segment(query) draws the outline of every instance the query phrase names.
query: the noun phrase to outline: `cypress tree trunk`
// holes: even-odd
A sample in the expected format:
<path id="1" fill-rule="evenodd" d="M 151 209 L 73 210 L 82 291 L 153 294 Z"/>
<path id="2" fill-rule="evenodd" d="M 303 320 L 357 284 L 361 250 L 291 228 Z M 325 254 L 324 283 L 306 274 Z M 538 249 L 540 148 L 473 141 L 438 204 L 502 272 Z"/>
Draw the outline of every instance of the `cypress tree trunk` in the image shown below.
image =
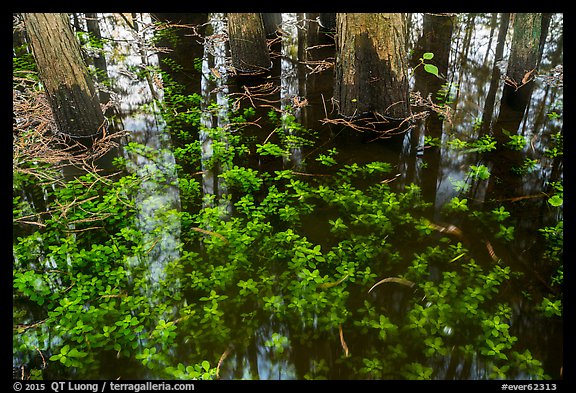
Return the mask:
<path id="1" fill-rule="evenodd" d="M 499 116 L 493 130 L 494 136 L 498 142 L 507 142 L 508 138 L 503 130 L 515 134 L 524 116 L 525 111 L 531 98 L 534 85 L 533 77 L 538 66 L 540 53 L 540 43 L 542 32 L 542 14 L 536 13 L 515 13 L 511 50 L 506 73 L 506 83 L 503 89 Z"/>
<path id="2" fill-rule="evenodd" d="M 335 30 L 336 26 L 336 13 L 320 13 L 319 16 L 319 22 L 321 27 L 327 30 L 331 31 Z"/>
<path id="3" fill-rule="evenodd" d="M 424 14 L 422 35 L 417 44 L 413 54 L 414 66 L 419 63 L 419 58 L 426 52 L 435 53 L 431 63 L 438 67 L 439 75 L 448 75 L 450 49 L 455 22 L 455 14 L 438 15 Z M 432 147 L 424 152 L 420 146 L 422 135 L 440 139 L 443 133 L 443 121 L 437 113 L 431 113 L 424 121 L 424 127 L 418 127 L 413 130 L 410 140 L 412 149 L 418 153 L 412 156 L 415 161 L 418 154 L 425 155 L 427 164 L 426 176 L 414 176 L 415 179 L 420 179 L 423 194 L 427 200 L 436 200 L 437 182 L 440 172 L 441 150 L 439 146 Z M 423 98 L 430 94 L 434 97 L 446 80 L 419 69 L 414 75 L 414 90 L 420 92 Z M 415 172 L 419 171 L 419 165 L 415 162 L 407 169 Z"/>
<path id="4" fill-rule="evenodd" d="M 106 59 L 103 53 L 98 53 L 93 57 L 94 66 L 99 73 L 97 73 L 96 77 L 99 83 L 105 84 L 108 83 L 108 79 L 107 66 Z M 85 13 L 85 17 L 87 29 L 90 34 L 97 40 L 101 40 L 102 38 L 98 20 L 98 13 Z M 110 100 L 110 94 L 105 91 L 100 91 L 99 94 L 100 102 L 103 104 L 107 104 Z"/>
<path id="5" fill-rule="evenodd" d="M 512 79 L 515 83 L 520 84 L 526 73 L 537 67 L 538 61 L 541 35 L 542 19 L 542 14 L 538 13 L 516 13 L 514 21 L 514 30 L 510 55 L 507 72 L 507 76 Z"/>
<path id="6" fill-rule="evenodd" d="M 271 69 L 271 64 L 270 57 L 266 43 L 266 35 L 264 30 L 264 26 L 261 14 L 257 13 L 227 13 L 228 23 L 229 41 L 232 63 L 235 69 L 243 73 L 256 73 L 265 71 Z"/>
<path id="7" fill-rule="evenodd" d="M 282 23 L 282 18 L 281 13 L 261 13 L 262 17 L 266 36 L 272 36 L 276 34 L 280 27 Z"/>
<path id="8" fill-rule="evenodd" d="M 430 52 L 434 54 L 433 59 L 429 62 L 437 66 L 439 75 L 448 75 L 448 71 L 450 52 L 452 44 L 452 36 L 455 24 L 455 14 L 446 14 L 442 15 L 425 13 L 423 17 L 423 35 L 418 47 L 425 52 Z M 429 92 L 436 93 L 446 81 L 428 72 L 416 72 L 416 75 L 423 78 L 429 88 L 424 95 L 425 97 Z M 423 53 L 418 53 L 414 58 L 420 58 Z"/>
<path id="9" fill-rule="evenodd" d="M 397 120 L 404 119 L 410 115 L 407 69 L 407 56 L 405 44 L 405 20 L 402 14 L 396 13 L 338 13 L 336 17 L 336 56 L 334 97 L 339 104 L 339 113 L 347 118 L 369 112 Z"/>
<path id="10" fill-rule="evenodd" d="M 498 118 L 493 127 L 493 135 L 498 143 L 497 156 L 498 161 L 495 160 L 487 187 L 489 192 L 497 192 L 503 199 L 523 194 L 523 186 L 522 177 L 513 175 L 508 168 L 520 167 L 527 155 L 522 151 L 506 150 L 503 145 L 510 140 L 508 135 L 517 135 L 526 114 L 526 110 L 531 99 L 534 83 L 531 76 L 531 71 L 537 69 L 540 59 L 540 46 L 542 31 L 542 14 L 532 13 L 519 13 L 514 16 L 513 34 L 511 49 L 506 76 L 506 83 L 503 89 Z"/>
<path id="11" fill-rule="evenodd" d="M 29 51 L 24 46 L 26 43 L 22 20 L 22 16 L 19 14 L 13 14 L 13 44 L 14 56 L 21 56 Z"/>
<path id="12" fill-rule="evenodd" d="M 58 127 L 61 132 L 75 138 L 85 138 L 95 136 L 103 131 L 104 118 L 93 83 L 81 55 L 81 48 L 71 28 L 68 15 L 64 13 L 24 13 L 23 15 L 27 34 L 39 72 L 39 76 L 44 86 Z"/>
<path id="13" fill-rule="evenodd" d="M 509 24 L 510 17 L 510 13 L 502 13 L 500 16 L 499 32 L 498 33 L 497 43 L 494 56 L 494 62 L 489 89 L 484 106 L 482 117 L 482 123 L 481 134 L 484 135 L 488 133 L 491 128 L 497 89 L 501 79 L 501 73 L 497 63 L 502 60 L 505 42 Z"/>

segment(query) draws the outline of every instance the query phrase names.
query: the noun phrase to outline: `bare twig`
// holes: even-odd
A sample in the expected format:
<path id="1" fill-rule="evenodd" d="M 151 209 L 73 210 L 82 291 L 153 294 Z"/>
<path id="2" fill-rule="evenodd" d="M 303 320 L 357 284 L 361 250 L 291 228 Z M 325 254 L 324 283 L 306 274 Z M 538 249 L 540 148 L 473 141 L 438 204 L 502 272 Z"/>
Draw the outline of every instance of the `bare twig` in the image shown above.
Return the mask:
<path id="1" fill-rule="evenodd" d="M 19 77 L 14 79 L 13 88 L 13 174 L 19 174 L 37 179 L 39 187 L 46 187 L 65 184 L 62 174 L 63 167 L 76 167 L 80 173 L 90 173 L 95 175 L 92 182 L 85 182 L 87 192 L 99 182 L 110 184 L 109 177 L 117 174 L 100 175 L 95 161 L 119 145 L 118 139 L 128 133 L 120 132 L 110 134 L 102 133 L 101 137 L 94 140 L 91 147 L 87 147 L 58 131 L 45 93 L 36 87 L 36 81 L 28 78 Z M 64 218 L 71 211 L 78 209 L 84 210 L 82 204 L 88 202 L 98 196 L 92 196 L 84 199 L 75 199 L 71 202 L 60 205 L 55 209 L 14 217 L 12 222 L 45 227 L 42 217 L 49 216 Z M 93 216 L 75 220 L 67 224 L 74 224 L 98 221 L 110 216 L 110 212 L 102 210 L 98 213 L 89 213 Z M 85 228 L 74 231 L 84 231 L 89 229 Z"/>

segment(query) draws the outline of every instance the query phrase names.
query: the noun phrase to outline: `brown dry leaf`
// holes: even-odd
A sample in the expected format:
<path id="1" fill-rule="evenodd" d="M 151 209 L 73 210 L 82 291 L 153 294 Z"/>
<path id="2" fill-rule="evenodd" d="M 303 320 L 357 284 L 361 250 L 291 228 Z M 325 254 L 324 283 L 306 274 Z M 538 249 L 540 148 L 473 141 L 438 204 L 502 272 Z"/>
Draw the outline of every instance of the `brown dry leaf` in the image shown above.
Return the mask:
<path id="1" fill-rule="evenodd" d="M 534 73 L 536 69 L 535 68 L 527 72 L 524 76 L 522 80 L 522 85 L 524 85 L 530 81 L 531 79 L 532 81 L 532 76 Z"/>
<path id="2" fill-rule="evenodd" d="M 505 75 L 503 76 L 504 82 L 504 83 L 516 89 L 517 90 L 519 87 L 518 83 L 517 83 L 511 78 Z"/>
<path id="3" fill-rule="evenodd" d="M 428 222 L 429 226 L 433 229 L 437 231 L 442 233 L 446 233 L 452 235 L 462 238 L 463 237 L 463 233 L 461 229 L 454 225 L 450 224 L 446 226 L 439 225 L 431 222 Z"/>
<path id="4" fill-rule="evenodd" d="M 306 98 L 302 99 L 300 99 L 300 98 L 296 96 L 292 98 L 293 104 L 295 108 L 299 108 L 304 107 L 308 105 L 308 102 Z"/>
<path id="5" fill-rule="evenodd" d="M 215 77 L 219 79 L 220 77 L 221 79 L 221 75 L 217 68 L 210 68 L 210 70 Z"/>
<path id="6" fill-rule="evenodd" d="M 498 256 L 496 255 L 494 250 L 493 247 L 489 241 L 486 241 L 485 244 L 488 252 L 494 262 L 498 262 L 499 260 Z"/>

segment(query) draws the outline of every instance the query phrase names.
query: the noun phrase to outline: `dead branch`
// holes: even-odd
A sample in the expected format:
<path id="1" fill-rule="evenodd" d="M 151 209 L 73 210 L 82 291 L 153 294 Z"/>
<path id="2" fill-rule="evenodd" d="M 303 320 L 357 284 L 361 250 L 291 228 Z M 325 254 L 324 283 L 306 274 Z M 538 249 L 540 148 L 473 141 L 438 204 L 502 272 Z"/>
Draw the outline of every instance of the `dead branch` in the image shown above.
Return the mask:
<path id="1" fill-rule="evenodd" d="M 506 75 L 501 76 L 504 82 L 504 83 L 514 88 L 515 90 L 516 91 L 530 82 L 534 79 L 534 75 L 536 71 L 535 67 L 534 69 L 527 71 L 524 75 L 521 81 L 519 82 L 510 77 Z"/>
<path id="2" fill-rule="evenodd" d="M 13 171 L 34 176 L 44 182 L 54 183 L 60 181 L 51 174 L 47 174 L 46 169 L 36 165 L 30 167 L 29 163 L 47 164 L 55 172 L 66 166 L 73 166 L 88 172 L 93 172 L 97 170 L 93 162 L 113 149 L 119 146 L 118 139 L 126 135 L 126 132 L 118 132 L 111 134 L 104 132 L 100 138 L 95 139 L 91 147 L 85 146 L 62 133 L 58 132 L 48 100 L 44 92 L 34 88 L 35 81 L 24 78 L 17 78 L 14 83 L 13 94 Z"/>
<path id="3" fill-rule="evenodd" d="M 419 91 L 414 91 L 410 93 L 411 106 L 416 107 L 425 108 L 431 111 L 436 113 L 444 118 L 448 123 L 452 124 L 452 120 L 453 112 L 451 107 L 447 105 L 438 105 L 433 102 L 430 94 L 424 99 Z"/>
<path id="4" fill-rule="evenodd" d="M 32 324 L 27 325 L 19 324 L 14 326 L 13 329 L 14 330 L 18 330 L 16 331 L 22 332 L 25 330 L 26 330 L 40 326 L 48 320 L 48 318 L 45 319 Z"/>
<path id="5" fill-rule="evenodd" d="M 107 185 L 112 181 L 108 178 L 118 174 L 101 175 L 95 161 L 119 145 L 118 138 L 125 136 L 128 132 L 119 132 L 111 134 L 103 133 L 100 138 L 95 139 L 89 148 L 62 133 L 58 132 L 45 92 L 37 88 L 37 82 L 29 77 L 15 77 L 13 84 L 13 173 L 35 178 L 39 187 L 62 186 L 65 182 L 61 171 L 66 167 L 73 167 L 78 169 L 80 173 L 90 173 L 95 175 L 92 180 L 83 183 L 88 191 L 100 181 Z M 66 218 L 68 212 L 79 209 L 87 213 L 81 205 L 97 197 L 92 196 L 82 200 L 76 199 L 69 203 L 61 204 L 56 200 L 57 208 L 12 218 L 13 222 L 41 227 L 45 227 L 43 218 L 47 216 Z M 69 224 L 76 224 L 100 221 L 112 214 L 104 210 L 98 213 L 89 213 L 93 215 L 82 219 L 72 220 Z"/>
<path id="6" fill-rule="evenodd" d="M 279 86 L 275 86 L 272 82 L 268 82 L 259 85 L 250 87 L 244 85 L 243 88 L 244 92 L 240 93 L 231 93 L 229 97 L 237 96 L 233 105 L 239 107 L 241 101 L 245 99 L 249 100 L 252 107 L 256 108 L 258 107 L 255 101 L 262 103 L 266 103 L 258 105 L 261 107 L 264 106 L 276 108 L 273 106 L 281 101 L 279 100 L 271 100 L 263 97 L 271 96 L 279 92 L 280 88 Z"/>
<path id="7" fill-rule="evenodd" d="M 551 86 L 555 86 L 562 87 L 563 85 L 563 65 L 558 65 L 551 70 L 551 75 L 538 75 L 538 77 L 542 79 L 544 83 Z"/>
<path id="8" fill-rule="evenodd" d="M 333 61 L 323 60 L 308 60 L 306 61 L 301 61 L 300 63 L 305 65 L 310 71 L 311 69 L 310 74 L 312 74 L 319 73 L 327 70 L 333 67 L 334 66 L 334 62 Z"/>

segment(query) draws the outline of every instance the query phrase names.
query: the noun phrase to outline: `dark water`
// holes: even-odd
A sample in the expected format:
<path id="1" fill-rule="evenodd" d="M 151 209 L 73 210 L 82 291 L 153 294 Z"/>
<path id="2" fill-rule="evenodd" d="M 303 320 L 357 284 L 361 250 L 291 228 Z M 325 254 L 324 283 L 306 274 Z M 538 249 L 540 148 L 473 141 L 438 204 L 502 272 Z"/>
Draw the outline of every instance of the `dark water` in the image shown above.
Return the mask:
<path id="1" fill-rule="evenodd" d="M 465 234 L 471 249 L 484 252 L 485 234 L 464 216 L 452 217 L 441 208 L 457 195 L 455 185 L 469 186 L 468 198 L 470 207 L 492 209 L 495 203 L 505 206 L 512 214 L 516 235 L 509 246 L 495 244 L 497 254 L 515 269 L 526 273 L 522 281 L 516 279 L 507 293 L 513 312 L 510 332 L 543 363 L 545 373 L 554 379 L 560 378 L 563 361 L 563 330 L 561 318 L 535 317 L 534 306 L 522 293 L 527 290 L 535 300 L 550 294 L 545 280 L 552 272 L 533 257 L 542 253 L 538 229 L 562 219 L 562 210 L 550 208 L 541 192 L 549 182 L 563 180 L 562 158 L 547 158 L 542 154 L 551 144 L 551 136 L 563 130 L 562 117 L 556 118 L 547 114 L 562 111 L 562 85 L 549 83 L 547 78 L 562 61 L 562 14 L 552 15 L 535 86 L 525 109 L 518 114 L 500 102 L 503 86 L 500 76 L 505 71 L 511 43 L 511 30 L 504 39 L 501 56 L 496 58 L 500 18 L 494 14 L 460 14 L 450 17 L 443 15 L 408 14 L 407 45 L 411 53 L 410 64 L 415 68 L 423 52 L 433 52 L 442 78 L 415 71 L 410 88 L 425 98 L 443 90 L 452 110 L 451 119 L 442 120 L 435 113 L 415 121 L 411 130 L 389 139 L 379 139 L 378 134 L 357 132 L 341 125 L 324 121 L 336 117 L 331 102 L 333 82 L 334 43 L 330 32 L 319 27 L 317 14 L 281 14 L 282 34 L 273 45 L 273 67 L 267 79 L 235 76 L 229 73 L 225 19 L 222 14 L 157 14 L 154 18 L 198 27 L 200 35 L 212 35 L 205 41 L 188 28 L 175 29 L 181 40 L 167 52 L 156 54 L 136 43 L 152 38 L 151 15 L 139 14 L 140 32 L 133 32 L 118 15 L 102 14 L 101 27 L 103 36 L 111 38 L 108 73 L 114 82 L 115 99 L 122 114 L 122 128 L 131 132 L 130 140 L 144 144 L 159 153 L 152 159 L 129 153 L 130 168 L 143 177 L 158 171 L 171 181 L 176 179 L 171 141 L 159 116 L 141 110 L 141 105 L 163 96 L 161 85 L 132 75 L 125 70 L 144 66 L 162 66 L 162 59 L 170 58 L 184 68 L 172 74 L 177 81 L 185 84 L 188 92 L 201 94 L 205 101 L 224 104 L 229 97 L 238 97 L 245 87 L 271 83 L 272 93 L 261 96 L 261 105 L 271 101 L 279 110 L 305 99 L 307 103 L 294 112 L 295 118 L 306 128 L 316 130 L 325 149 L 337 148 L 339 163 L 346 164 L 382 161 L 391 163 L 390 186 L 399 192 L 412 183 L 420 186 L 425 200 L 430 202 L 429 215 L 434 222 L 457 226 Z M 277 356 L 264 344 L 275 332 L 290 338 L 289 328 L 275 321 L 265 320 L 260 323 L 247 347 L 230 352 L 219 371 L 221 379 L 302 379 L 306 373 L 328 369 L 326 376 L 336 379 L 356 378 L 340 368 L 338 360 L 342 352 L 337 331 L 330 335 L 322 333 L 307 347 L 294 341 L 286 356 Z M 178 220 L 171 219 L 170 211 L 181 204 L 177 188 L 147 180 L 138 196 L 140 229 L 149 235 L 149 242 L 162 237 L 145 260 L 134 259 L 130 263 L 149 266 L 151 299 L 155 282 L 164 278 L 166 264 L 180 257 Z M 519 153 L 474 153 L 452 147 L 448 142 L 455 139 L 476 140 L 497 126 L 511 133 L 524 136 L 529 143 Z M 477 357 L 469 364 L 461 364 L 459 359 L 448 356 L 442 363 L 435 364 L 437 379 L 487 379 L 487 365 Z M 304 160 L 315 148 L 292 149 L 282 165 L 304 172 L 317 173 L 327 169 L 312 160 Z M 202 177 L 202 189 L 204 194 L 221 195 L 227 192 L 214 174 L 206 170 Z M 310 242 L 322 243 L 326 232 L 321 219 L 311 219 L 303 226 Z M 202 125 L 208 128 L 226 125 L 230 114 L 223 108 L 219 113 L 202 116 Z M 469 179 L 470 165 L 485 165 L 493 174 L 486 183 Z M 519 177 L 510 173 L 509 168 L 522 162 L 527 157 L 539 160 Z M 208 160 L 212 153 L 211 137 L 200 131 L 203 157 Z M 270 133 L 269 129 L 253 127 L 244 130 L 262 140 Z M 147 372 L 137 368 L 124 372 L 134 378 L 154 377 Z M 350 348 L 369 347 L 374 343 L 358 341 L 349 333 Z M 401 299 L 406 295 L 401 288 L 388 293 L 393 299 Z M 430 146 L 424 137 L 435 137 L 441 146 Z M 202 59 L 201 72 L 196 67 L 193 59 Z M 319 210 L 316 217 L 330 216 L 330 212 Z M 215 69 L 221 78 L 209 78 Z M 268 109 L 260 106 L 258 113 L 265 114 Z"/>

